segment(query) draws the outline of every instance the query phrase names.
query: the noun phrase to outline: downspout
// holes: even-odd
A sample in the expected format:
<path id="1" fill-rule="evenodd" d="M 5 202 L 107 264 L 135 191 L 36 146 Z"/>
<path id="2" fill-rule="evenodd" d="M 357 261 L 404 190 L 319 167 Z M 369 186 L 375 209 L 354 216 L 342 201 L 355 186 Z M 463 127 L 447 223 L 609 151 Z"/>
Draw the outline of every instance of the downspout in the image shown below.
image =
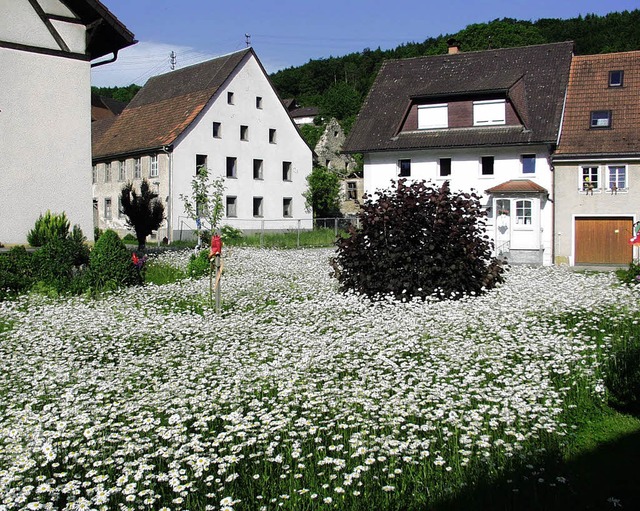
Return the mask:
<path id="1" fill-rule="evenodd" d="M 560 123 L 555 148 L 550 145 L 549 148 L 549 167 L 552 174 L 552 188 L 551 192 L 553 197 L 552 201 L 552 244 L 551 251 L 552 265 L 555 265 L 555 257 L 557 237 L 556 236 L 556 225 L 555 221 L 556 217 L 556 205 L 555 201 L 556 177 L 555 168 L 553 162 L 553 156 L 552 151 L 559 147 L 565 115 L 568 87 L 566 87 L 563 102 Z"/>
<path id="2" fill-rule="evenodd" d="M 171 222 L 173 209 L 172 182 L 173 160 L 173 153 L 170 149 L 170 146 L 162 146 L 161 150 L 168 156 L 168 184 L 167 207 L 167 237 L 170 244 L 173 240 L 172 221 Z"/>

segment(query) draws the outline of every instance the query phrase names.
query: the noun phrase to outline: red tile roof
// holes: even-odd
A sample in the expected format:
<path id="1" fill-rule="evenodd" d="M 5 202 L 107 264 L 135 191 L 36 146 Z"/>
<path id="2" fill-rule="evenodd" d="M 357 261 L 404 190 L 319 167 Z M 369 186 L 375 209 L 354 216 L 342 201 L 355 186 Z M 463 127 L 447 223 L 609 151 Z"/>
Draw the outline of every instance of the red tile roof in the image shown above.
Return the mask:
<path id="1" fill-rule="evenodd" d="M 515 179 L 500 184 L 486 190 L 486 193 L 548 193 L 548 190 L 532 181 L 527 179 Z"/>
<path id="2" fill-rule="evenodd" d="M 92 144 L 93 158 L 98 159 L 157 149 L 161 147 L 173 144 L 177 137 L 190 125 L 248 53 L 254 54 L 250 48 L 199 64 L 151 78 L 110 126 L 102 133 L 94 128 Z"/>
<path id="3" fill-rule="evenodd" d="M 574 57 L 571 67 L 564 118 L 560 139 L 554 158 L 591 155 L 616 155 L 640 153 L 640 51 L 631 51 L 618 53 L 578 56 Z M 598 110 L 611 110 L 611 128 L 590 128 L 590 112 Z M 609 71 L 624 70 L 623 86 L 619 87 L 609 87 Z"/>

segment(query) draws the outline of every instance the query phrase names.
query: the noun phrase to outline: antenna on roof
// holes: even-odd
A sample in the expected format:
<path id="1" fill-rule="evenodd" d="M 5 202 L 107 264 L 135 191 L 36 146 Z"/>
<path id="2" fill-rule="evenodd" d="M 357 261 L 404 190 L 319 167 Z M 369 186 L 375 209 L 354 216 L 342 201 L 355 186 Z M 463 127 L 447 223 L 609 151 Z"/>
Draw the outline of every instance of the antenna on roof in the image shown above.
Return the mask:
<path id="1" fill-rule="evenodd" d="M 170 66 L 172 71 L 175 70 L 176 63 L 177 57 L 176 53 L 173 51 L 171 51 L 169 58 Z"/>
<path id="2" fill-rule="evenodd" d="M 246 45 L 247 47 L 251 46 L 251 35 L 247 33 L 245 33 Z"/>

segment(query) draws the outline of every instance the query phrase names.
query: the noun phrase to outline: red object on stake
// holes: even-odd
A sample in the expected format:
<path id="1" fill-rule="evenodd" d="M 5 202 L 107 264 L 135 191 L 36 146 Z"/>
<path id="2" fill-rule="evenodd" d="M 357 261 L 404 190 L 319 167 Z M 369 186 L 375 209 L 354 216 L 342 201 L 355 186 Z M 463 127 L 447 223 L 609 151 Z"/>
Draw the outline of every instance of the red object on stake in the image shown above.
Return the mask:
<path id="1" fill-rule="evenodd" d="M 221 255 L 222 247 L 222 243 L 220 235 L 216 235 L 212 237 L 211 242 L 211 247 L 209 255 L 209 259 L 217 255 Z"/>

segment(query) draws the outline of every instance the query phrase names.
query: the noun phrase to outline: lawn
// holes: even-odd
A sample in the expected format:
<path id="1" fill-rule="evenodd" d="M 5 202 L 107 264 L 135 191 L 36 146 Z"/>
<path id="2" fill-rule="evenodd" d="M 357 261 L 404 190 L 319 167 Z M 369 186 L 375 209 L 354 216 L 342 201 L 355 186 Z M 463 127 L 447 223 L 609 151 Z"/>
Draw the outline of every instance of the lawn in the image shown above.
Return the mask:
<path id="1" fill-rule="evenodd" d="M 638 291 L 619 285 L 611 273 L 578 274 L 562 268 L 512 268 L 505 284 L 483 296 L 448 302 L 398 302 L 391 299 L 373 304 L 356 296 L 340 294 L 330 276 L 329 249 L 278 250 L 226 248 L 222 314 L 217 316 L 208 301 L 208 278 L 126 289 L 96 299 L 77 297 L 56 300 L 32 294 L 0 305 L 0 509 L 156 509 L 187 510 L 586 509 L 640 508 L 637 490 L 639 420 L 606 407 L 612 349 L 631 336 L 638 336 Z M 163 256 L 155 264 L 185 269 L 188 255 L 176 253 Z M 601 469 L 612 454 L 620 463 Z"/>

